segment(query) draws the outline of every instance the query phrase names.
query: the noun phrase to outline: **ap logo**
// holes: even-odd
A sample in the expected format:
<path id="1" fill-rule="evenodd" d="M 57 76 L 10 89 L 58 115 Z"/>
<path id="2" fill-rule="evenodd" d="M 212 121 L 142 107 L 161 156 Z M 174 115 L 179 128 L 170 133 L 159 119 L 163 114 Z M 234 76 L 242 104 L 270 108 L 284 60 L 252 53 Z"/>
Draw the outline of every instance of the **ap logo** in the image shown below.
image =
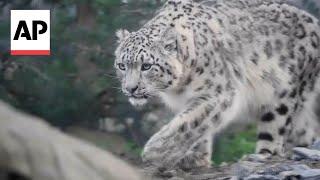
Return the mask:
<path id="1" fill-rule="evenodd" d="M 11 10 L 11 55 L 50 55 L 50 10 Z"/>

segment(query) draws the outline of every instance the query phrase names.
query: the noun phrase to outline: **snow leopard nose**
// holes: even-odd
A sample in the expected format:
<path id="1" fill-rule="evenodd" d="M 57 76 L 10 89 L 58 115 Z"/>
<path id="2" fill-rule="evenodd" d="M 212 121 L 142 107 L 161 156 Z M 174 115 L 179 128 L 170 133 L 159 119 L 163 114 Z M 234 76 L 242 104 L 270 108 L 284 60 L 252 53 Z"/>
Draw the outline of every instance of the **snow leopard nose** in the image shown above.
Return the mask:
<path id="1" fill-rule="evenodd" d="M 129 93 L 133 94 L 138 88 L 138 86 L 129 86 L 131 87 L 126 87 L 126 89 Z"/>

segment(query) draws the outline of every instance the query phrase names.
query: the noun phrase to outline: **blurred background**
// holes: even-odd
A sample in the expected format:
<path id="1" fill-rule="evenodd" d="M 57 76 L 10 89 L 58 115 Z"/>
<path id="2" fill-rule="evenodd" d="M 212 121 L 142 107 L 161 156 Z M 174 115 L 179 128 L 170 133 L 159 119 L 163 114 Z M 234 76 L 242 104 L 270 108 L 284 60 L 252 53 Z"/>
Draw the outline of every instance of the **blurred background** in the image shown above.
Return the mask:
<path id="1" fill-rule="evenodd" d="M 115 31 L 120 28 L 124 28 L 130 31 L 135 31 L 152 17 L 154 12 L 163 4 L 164 0 L 0 0 L 0 98 L 8 103 L 21 110 L 44 119 L 57 128 L 71 135 L 88 141 L 103 149 L 110 151 L 134 164 L 140 164 L 139 156 L 146 140 L 170 119 L 173 115 L 160 104 L 152 103 L 142 109 L 134 109 L 120 91 L 120 86 L 115 75 L 113 67 L 114 55 L 113 55 L 116 45 Z M 21 56 L 14 57 L 9 55 L 10 43 L 10 9 L 51 9 L 51 49 L 52 55 L 47 57 L 35 57 Z M 244 154 L 254 152 L 256 138 L 254 125 L 248 125 L 231 131 L 222 135 L 217 140 L 215 148 L 213 163 L 229 162 L 237 160 Z M 295 5 L 308 11 L 320 18 L 320 0 L 291 0 Z"/>

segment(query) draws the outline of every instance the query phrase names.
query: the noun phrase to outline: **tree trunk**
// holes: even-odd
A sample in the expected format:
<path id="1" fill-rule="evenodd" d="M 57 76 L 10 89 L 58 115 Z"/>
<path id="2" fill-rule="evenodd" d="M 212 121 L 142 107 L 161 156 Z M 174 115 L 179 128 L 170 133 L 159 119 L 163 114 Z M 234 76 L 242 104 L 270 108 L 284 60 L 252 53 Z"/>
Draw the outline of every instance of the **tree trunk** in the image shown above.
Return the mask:
<path id="1" fill-rule="evenodd" d="M 95 80 L 99 73 L 98 68 L 95 63 L 91 62 L 91 60 L 90 62 L 92 50 L 94 54 L 93 46 L 89 44 L 85 41 L 86 37 L 82 37 L 85 38 L 79 40 L 77 45 L 78 49 L 78 53 L 75 58 L 75 64 L 78 70 L 78 77 L 77 82 L 79 82 L 83 81 L 89 85 Z M 90 31 L 94 30 L 96 25 L 96 11 L 92 6 L 92 2 L 88 0 L 84 1 L 81 1 L 76 4 L 77 14 L 77 24 L 76 28 L 80 28 L 81 30 Z"/>

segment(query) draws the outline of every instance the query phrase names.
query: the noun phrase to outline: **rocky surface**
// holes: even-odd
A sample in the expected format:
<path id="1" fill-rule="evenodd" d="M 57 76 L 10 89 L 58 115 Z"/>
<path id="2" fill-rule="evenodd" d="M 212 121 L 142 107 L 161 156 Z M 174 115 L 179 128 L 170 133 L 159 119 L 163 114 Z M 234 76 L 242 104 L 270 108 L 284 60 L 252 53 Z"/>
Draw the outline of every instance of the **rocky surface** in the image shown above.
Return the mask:
<path id="1" fill-rule="evenodd" d="M 292 153 L 285 158 L 279 157 L 272 157 L 266 158 L 259 155 L 250 155 L 245 157 L 237 163 L 231 164 L 224 164 L 218 167 L 214 167 L 207 169 L 195 169 L 188 172 L 177 170 L 158 174 L 157 177 L 153 177 L 152 179 L 187 180 L 320 180 L 320 141 L 317 141 L 314 145 L 308 148 L 297 147 L 293 149 Z"/>

